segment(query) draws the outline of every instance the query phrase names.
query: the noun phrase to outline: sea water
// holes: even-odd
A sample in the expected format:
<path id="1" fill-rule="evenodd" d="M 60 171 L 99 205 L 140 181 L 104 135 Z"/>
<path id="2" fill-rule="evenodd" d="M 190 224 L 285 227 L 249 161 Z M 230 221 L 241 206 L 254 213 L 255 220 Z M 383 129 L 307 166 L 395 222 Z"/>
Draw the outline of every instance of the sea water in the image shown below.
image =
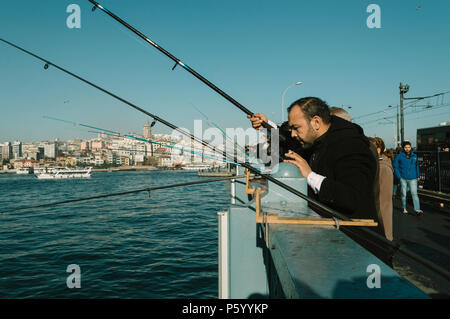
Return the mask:
<path id="1" fill-rule="evenodd" d="M 212 183 L 152 191 L 150 197 L 147 192 L 0 214 L 0 298 L 217 298 L 218 281 L 217 224 L 217 212 L 228 208 L 230 197 L 229 180 Z M 94 172 L 91 179 L 39 180 L 32 175 L 0 174 L 0 211 L 14 208 L 144 188 L 202 180 L 195 172 L 172 171 Z M 67 283 L 72 282 L 74 273 L 70 265 L 77 265 L 79 269 L 79 288 Z"/>

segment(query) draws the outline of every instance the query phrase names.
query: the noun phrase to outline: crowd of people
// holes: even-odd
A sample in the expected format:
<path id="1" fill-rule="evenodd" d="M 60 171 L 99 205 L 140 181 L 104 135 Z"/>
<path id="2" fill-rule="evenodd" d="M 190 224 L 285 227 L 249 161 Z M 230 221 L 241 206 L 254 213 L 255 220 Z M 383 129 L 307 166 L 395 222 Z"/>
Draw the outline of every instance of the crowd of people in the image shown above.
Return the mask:
<path id="1" fill-rule="evenodd" d="M 280 156 L 297 167 L 302 175 L 308 181 L 308 195 L 352 218 L 359 219 L 375 219 L 378 223 L 378 230 L 389 240 L 393 241 L 393 198 L 396 194 L 399 184 L 401 189 L 401 198 L 403 213 L 408 214 L 407 205 L 407 191 L 411 194 L 416 215 L 423 215 L 417 193 L 418 182 L 420 179 L 418 157 L 412 150 L 410 142 L 406 141 L 394 152 L 386 149 L 384 141 L 378 137 L 366 137 L 361 127 L 351 121 L 349 114 L 342 108 L 328 106 L 326 102 L 316 97 L 306 97 L 293 102 L 288 109 L 288 122 L 281 125 L 280 134 L 288 132 L 280 141 L 280 150 L 289 150 Z M 262 129 L 264 121 L 274 128 L 278 127 L 262 113 L 256 113 L 249 117 L 253 127 L 258 130 Z"/>

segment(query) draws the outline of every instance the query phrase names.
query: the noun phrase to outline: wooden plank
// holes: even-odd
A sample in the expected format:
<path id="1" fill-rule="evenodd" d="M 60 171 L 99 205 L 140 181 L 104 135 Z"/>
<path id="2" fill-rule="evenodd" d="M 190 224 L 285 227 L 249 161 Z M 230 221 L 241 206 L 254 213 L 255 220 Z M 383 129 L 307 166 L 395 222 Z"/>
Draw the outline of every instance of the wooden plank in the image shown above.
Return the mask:
<path id="1" fill-rule="evenodd" d="M 337 224 L 334 219 L 326 218 L 310 218 L 288 217 L 280 217 L 276 215 L 268 215 L 266 218 L 266 222 L 269 224 L 287 224 L 310 225 L 329 225 L 333 226 Z M 373 220 L 367 219 L 368 220 L 360 219 L 356 220 L 346 221 L 342 220 L 338 220 L 340 226 L 368 226 L 373 227 L 379 224 Z M 258 223 L 262 223 L 263 219 L 261 215 L 258 215 L 256 221 Z"/>

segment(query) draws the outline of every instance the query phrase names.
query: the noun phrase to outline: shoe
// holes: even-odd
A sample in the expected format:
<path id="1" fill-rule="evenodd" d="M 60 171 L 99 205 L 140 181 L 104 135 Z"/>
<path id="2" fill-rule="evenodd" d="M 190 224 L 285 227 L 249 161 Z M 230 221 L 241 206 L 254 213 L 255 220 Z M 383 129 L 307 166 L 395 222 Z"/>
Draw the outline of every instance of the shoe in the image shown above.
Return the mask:
<path id="1" fill-rule="evenodd" d="M 423 215 L 423 211 L 421 210 L 417 210 L 416 213 L 417 216 L 422 215 Z"/>
<path id="2" fill-rule="evenodd" d="M 408 214 L 408 212 L 404 207 L 403 212 L 403 214 Z"/>

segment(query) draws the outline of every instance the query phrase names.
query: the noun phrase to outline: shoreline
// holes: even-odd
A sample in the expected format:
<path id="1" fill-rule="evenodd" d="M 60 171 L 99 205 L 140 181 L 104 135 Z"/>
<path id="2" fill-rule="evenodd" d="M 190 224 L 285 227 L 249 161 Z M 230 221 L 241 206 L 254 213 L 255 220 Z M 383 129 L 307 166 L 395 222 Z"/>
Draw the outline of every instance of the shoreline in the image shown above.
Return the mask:
<path id="1" fill-rule="evenodd" d="M 93 168 L 92 167 L 91 172 L 108 172 L 129 171 L 180 171 L 184 171 L 181 169 L 176 169 L 167 167 L 167 168 L 163 167 L 145 166 L 125 166 L 127 167 L 123 167 L 101 168 Z M 9 169 L 7 170 L 0 170 L 0 174 L 16 174 L 16 169 Z"/>

